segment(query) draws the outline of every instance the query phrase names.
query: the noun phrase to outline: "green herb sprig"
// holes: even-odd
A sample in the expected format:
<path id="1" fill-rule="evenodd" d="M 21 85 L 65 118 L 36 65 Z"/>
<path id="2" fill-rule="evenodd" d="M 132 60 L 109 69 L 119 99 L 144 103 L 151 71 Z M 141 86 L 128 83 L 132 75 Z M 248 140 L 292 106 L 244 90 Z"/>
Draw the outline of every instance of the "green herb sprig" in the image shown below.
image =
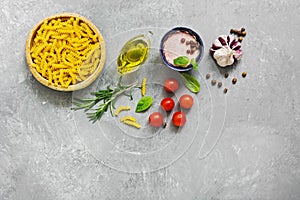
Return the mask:
<path id="1" fill-rule="evenodd" d="M 116 87 L 112 89 L 109 85 L 107 88 L 103 90 L 99 90 L 90 94 L 94 96 L 95 97 L 91 98 L 76 99 L 73 103 L 75 107 L 70 108 L 73 110 L 79 110 L 83 109 L 90 121 L 95 122 L 98 120 L 100 120 L 104 113 L 109 109 L 110 109 L 111 115 L 114 116 L 114 104 L 119 96 L 122 95 L 128 96 L 132 101 L 132 95 L 131 93 L 133 88 L 138 88 L 138 82 L 136 82 L 132 84 L 126 85 L 122 85 L 121 82 L 122 76 L 121 76 L 118 82 Z"/>
<path id="2" fill-rule="evenodd" d="M 200 86 L 201 88 L 200 84 L 196 78 L 192 75 L 188 73 L 184 72 L 180 73 L 181 75 L 181 77 L 182 81 L 186 88 L 190 90 L 190 91 L 194 93 L 198 93 L 200 90 Z"/>
<path id="3" fill-rule="evenodd" d="M 139 113 L 140 112 L 146 111 L 152 104 L 153 102 L 153 98 L 149 96 L 145 96 L 143 97 L 139 100 L 137 105 L 136 108 L 135 112 Z"/>
<path id="4" fill-rule="evenodd" d="M 185 67 L 189 65 L 190 64 L 191 64 L 194 70 L 198 70 L 198 64 L 194 58 L 190 59 L 186 56 L 180 56 L 176 58 L 173 61 L 175 65 L 181 67 Z"/>

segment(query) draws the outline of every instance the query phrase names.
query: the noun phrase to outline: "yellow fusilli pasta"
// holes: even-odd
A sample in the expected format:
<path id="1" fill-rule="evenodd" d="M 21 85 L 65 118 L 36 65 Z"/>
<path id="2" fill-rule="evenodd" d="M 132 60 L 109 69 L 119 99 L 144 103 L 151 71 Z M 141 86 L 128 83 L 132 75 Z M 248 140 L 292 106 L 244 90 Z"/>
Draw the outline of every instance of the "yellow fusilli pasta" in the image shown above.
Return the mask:
<path id="1" fill-rule="evenodd" d="M 136 122 L 136 118 L 135 118 L 132 116 L 125 116 L 120 119 L 121 122 L 128 121 Z"/>
<path id="2" fill-rule="evenodd" d="M 146 83 L 147 79 L 145 78 L 143 78 L 141 88 L 141 92 L 142 96 L 145 96 L 146 92 Z"/>
<path id="3" fill-rule="evenodd" d="M 115 115 L 118 116 L 118 115 L 121 111 L 125 111 L 126 109 L 126 111 L 130 110 L 130 106 L 121 106 L 117 108 L 115 112 Z"/>
<path id="4" fill-rule="evenodd" d="M 45 78 L 48 80 L 48 84 L 51 85 L 63 87 L 68 87 L 69 85 L 73 85 L 88 78 L 96 69 L 99 63 L 101 52 L 99 38 L 87 24 L 76 17 L 72 17 L 66 20 L 58 19 L 46 20 L 37 31 L 30 49 L 31 56 L 33 61 L 32 67 Z"/>
<path id="5" fill-rule="evenodd" d="M 141 125 L 139 123 L 128 120 L 124 120 L 126 121 L 123 121 L 123 123 L 134 127 L 138 129 L 142 128 L 141 127 Z"/>

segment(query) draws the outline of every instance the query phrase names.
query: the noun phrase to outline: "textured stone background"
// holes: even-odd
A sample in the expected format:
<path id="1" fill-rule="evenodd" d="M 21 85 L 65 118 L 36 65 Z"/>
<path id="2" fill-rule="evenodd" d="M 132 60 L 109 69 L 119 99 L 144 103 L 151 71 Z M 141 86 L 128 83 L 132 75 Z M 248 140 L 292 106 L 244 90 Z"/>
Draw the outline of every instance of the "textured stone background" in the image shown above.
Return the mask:
<path id="1" fill-rule="evenodd" d="M 285 1 L 281 0 L 242 1 L 232 0 L 211 1 L 205 0 L 200 1 L 194 0 L 187 1 L 171 0 L 117 1 L 75 0 L 71 1 L 1 0 L 0 5 L 0 114 L 0 200 L 71 200 L 157 199 L 210 199 L 219 200 L 240 199 L 293 200 L 300 199 L 300 94 L 299 90 L 300 80 L 299 56 L 300 48 L 298 44 L 300 32 L 300 2 L 296 0 Z M 167 29 L 180 25 L 191 27 L 202 35 L 207 49 L 217 35 L 228 32 L 230 28 L 246 26 L 248 34 L 243 43 L 245 54 L 239 66 L 231 70 L 232 75 L 239 76 L 243 70 L 248 72 L 248 77 L 229 90 L 227 97 L 227 114 L 221 138 L 209 156 L 202 160 L 193 158 L 193 152 L 188 153 L 169 167 L 150 173 L 126 173 L 117 171 L 103 165 L 89 154 L 77 133 L 71 110 L 72 94 L 56 92 L 42 86 L 31 76 L 25 61 L 24 50 L 25 41 L 28 33 L 37 22 L 46 17 L 61 12 L 73 12 L 81 14 L 93 21 L 106 38 L 119 33 L 144 27 L 158 27 Z M 202 68 L 213 72 L 218 70 L 206 53 Z"/>

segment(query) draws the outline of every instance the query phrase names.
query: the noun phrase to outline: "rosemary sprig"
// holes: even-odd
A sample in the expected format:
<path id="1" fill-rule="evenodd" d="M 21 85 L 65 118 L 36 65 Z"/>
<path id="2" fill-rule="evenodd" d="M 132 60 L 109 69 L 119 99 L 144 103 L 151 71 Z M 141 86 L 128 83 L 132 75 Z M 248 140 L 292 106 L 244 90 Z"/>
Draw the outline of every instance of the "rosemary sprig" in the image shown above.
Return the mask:
<path id="1" fill-rule="evenodd" d="M 132 84 L 128 85 L 122 85 L 121 82 L 122 76 L 121 76 L 115 88 L 111 89 L 109 85 L 107 88 L 103 90 L 99 90 L 90 94 L 94 96 L 93 98 L 89 98 L 77 99 L 73 103 L 74 107 L 70 108 L 73 110 L 79 110 L 83 109 L 87 114 L 87 116 L 93 123 L 100 119 L 109 108 L 111 113 L 112 117 L 114 114 L 113 109 L 114 111 L 114 104 L 119 96 L 122 95 L 128 96 L 132 100 L 131 90 L 134 88 L 138 88 L 137 85 L 138 85 L 138 81 Z"/>

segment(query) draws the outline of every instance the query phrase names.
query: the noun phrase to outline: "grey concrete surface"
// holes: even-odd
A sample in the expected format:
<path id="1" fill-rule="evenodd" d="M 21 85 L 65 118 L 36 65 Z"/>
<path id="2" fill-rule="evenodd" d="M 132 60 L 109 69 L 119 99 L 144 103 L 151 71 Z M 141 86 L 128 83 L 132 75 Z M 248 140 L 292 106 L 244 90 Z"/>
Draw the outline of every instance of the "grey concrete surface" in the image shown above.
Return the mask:
<path id="1" fill-rule="evenodd" d="M 300 200 L 300 91 L 299 41 L 300 29 L 300 2 L 296 0 L 289 1 L 277 0 L 246 1 L 226 0 L 215 1 L 199 0 L 182 1 L 178 0 L 110 1 L 86 0 L 61 1 L 39 0 L 1 0 L 0 5 L 0 169 L 0 200 L 110 200 L 121 199 L 168 200 L 172 199 L 185 200 L 207 199 L 220 200 Z M 167 30 L 176 26 L 187 26 L 201 34 L 205 44 L 205 56 L 200 65 L 200 72 L 204 75 L 208 72 L 219 80 L 223 80 L 229 91 L 224 101 L 224 95 L 207 83 L 205 87 L 220 99 L 218 105 L 225 105 L 226 109 L 224 125 L 219 134 L 214 132 L 216 145 L 212 145 L 204 156 L 197 156 L 201 146 L 199 135 L 187 151 L 179 158 L 165 167 L 151 171 L 132 172 L 130 162 L 125 171 L 115 169 L 101 160 L 96 159 L 80 136 L 78 125 L 71 110 L 72 94 L 53 91 L 39 84 L 29 72 L 25 59 L 25 41 L 28 33 L 35 24 L 45 17 L 62 12 L 74 12 L 89 18 L 100 30 L 108 41 L 113 41 L 115 36 L 129 31 L 139 33 L 141 29 Z M 238 83 L 233 86 L 229 80 L 224 80 L 221 75 L 224 71 L 219 69 L 208 54 L 209 45 L 218 35 L 228 33 L 230 28 L 245 27 L 248 33 L 243 42 L 244 56 L 238 66 L 228 69 L 231 77 L 238 77 Z M 108 58 L 113 58 L 112 47 L 108 42 Z M 243 71 L 248 71 L 248 76 L 244 79 L 240 78 Z M 150 158 L 149 162 L 155 163 L 156 158 Z M 219 125 L 214 122 L 213 127 Z M 126 41 L 125 36 L 121 43 Z"/>

